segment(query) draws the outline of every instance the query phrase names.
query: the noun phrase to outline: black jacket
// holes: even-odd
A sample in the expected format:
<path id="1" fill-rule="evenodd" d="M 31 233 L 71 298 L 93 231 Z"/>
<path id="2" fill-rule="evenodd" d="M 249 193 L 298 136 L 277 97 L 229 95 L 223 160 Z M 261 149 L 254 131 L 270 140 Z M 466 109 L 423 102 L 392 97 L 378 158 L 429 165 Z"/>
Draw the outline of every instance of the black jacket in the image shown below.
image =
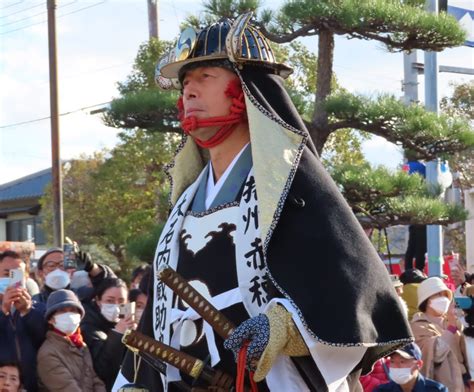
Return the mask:
<path id="1" fill-rule="evenodd" d="M 46 330 L 46 323 L 44 319 L 45 307 L 41 304 L 35 303 L 29 313 L 22 317 L 16 312 L 7 316 L 0 310 L 0 361 L 12 361 L 19 362 L 23 376 L 24 385 L 28 392 L 37 392 L 37 386 L 36 361 L 37 352 L 45 338 Z"/>
<path id="2" fill-rule="evenodd" d="M 104 318 L 95 302 L 83 304 L 86 312 L 80 326 L 84 339 L 90 350 L 95 370 L 97 374 L 104 382 L 108 391 L 110 391 L 114 383 L 116 377 L 119 371 L 123 356 L 126 350 L 121 341 L 123 335 L 113 330 L 115 324 Z"/>

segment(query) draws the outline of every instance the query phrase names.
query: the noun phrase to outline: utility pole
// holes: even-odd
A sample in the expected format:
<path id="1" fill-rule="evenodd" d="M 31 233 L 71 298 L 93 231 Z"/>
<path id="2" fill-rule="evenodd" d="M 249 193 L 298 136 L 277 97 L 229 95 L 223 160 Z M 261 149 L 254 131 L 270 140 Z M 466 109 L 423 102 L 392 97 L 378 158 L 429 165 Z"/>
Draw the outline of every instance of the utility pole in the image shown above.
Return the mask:
<path id="1" fill-rule="evenodd" d="M 404 98 L 404 102 L 407 106 L 418 102 L 418 70 L 412 66 L 414 65 L 412 64 L 417 63 L 417 52 L 418 51 L 414 50 L 408 53 L 404 52 L 403 56 L 404 60 L 404 77 L 403 86 Z"/>
<path id="2" fill-rule="evenodd" d="M 158 0 L 147 0 L 148 10 L 149 32 L 149 39 L 154 38 L 159 38 L 158 17 Z"/>
<path id="3" fill-rule="evenodd" d="M 63 226 L 62 182 L 61 175 L 60 144 L 59 119 L 58 90 L 57 65 L 56 34 L 56 20 L 55 16 L 56 6 L 56 0 L 47 0 L 48 20 L 49 67 L 50 81 L 50 102 L 51 124 L 51 140 L 52 162 L 52 181 L 53 203 L 53 233 L 54 245 L 62 248 L 64 235 Z"/>
<path id="4" fill-rule="evenodd" d="M 426 109 L 438 114 L 439 110 L 438 89 L 438 61 L 436 52 L 429 52 L 425 51 L 424 55 L 425 67 L 424 65 L 425 83 L 425 105 Z M 430 276 L 442 276 L 443 256 L 442 227 L 439 225 L 429 225 L 427 228 L 427 241 L 429 273 Z M 441 171 L 439 158 L 426 163 L 426 179 L 429 185 L 435 187 L 439 184 L 438 177 Z M 427 11 L 438 15 L 438 0 L 427 0 Z"/>

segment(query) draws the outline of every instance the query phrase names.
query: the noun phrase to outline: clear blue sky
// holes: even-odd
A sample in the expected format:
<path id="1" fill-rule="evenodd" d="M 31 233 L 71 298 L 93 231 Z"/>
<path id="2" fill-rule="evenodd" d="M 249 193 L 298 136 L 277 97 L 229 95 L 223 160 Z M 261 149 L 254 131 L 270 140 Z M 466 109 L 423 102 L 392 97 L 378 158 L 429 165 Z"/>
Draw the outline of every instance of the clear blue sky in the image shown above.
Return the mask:
<path id="1" fill-rule="evenodd" d="M 147 13 L 146 0 L 58 0 L 57 31 L 60 103 L 60 113 L 75 112 L 61 117 L 61 152 L 63 160 L 89 153 L 105 147 L 112 148 L 117 141 L 117 130 L 103 126 L 99 115 L 89 115 L 90 109 L 79 109 L 109 101 L 117 95 L 116 82 L 124 80 L 130 71 L 139 45 L 148 39 Z M 49 116 L 48 50 L 45 0 L 0 0 L 0 127 Z M 403 74 L 402 54 L 389 54 L 377 43 L 339 37 L 336 42 L 334 69 L 341 84 L 351 91 L 372 95 L 382 92 L 390 92 L 400 97 Z M 50 124 L 48 119 L 23 125 L 0 128 L 0 184 L 34 172 L 50 166 Z M 199 1 L 181 0 L 160 0 L 160 39 L 174 39 L 179 31 L 179 25 L 187 15 L 199 13 L 202 8 Z M 364 144 L 364 150 L 369 159 L 376 164 L 383 163 L 395 168 L 401 161 L 400 150 L 378 137 Z M 456 48 L 439 54 L 439 64 L 474 67 L 473 48 Z M 449 94 L 448 81 L 464 82 L 473 77 L 450 74 L 440 74 L 440 96 Z M 316 37 L 303 40 L 312 49 L 316 48 Z M 420 77 L 420 97 L 423 98 L 423 78 Z M 273 7 L 282 2 L 266 2 L 267 7 Z M 467 7 L 470 1 L 458 0 Z M 423 62 L 423 54 L 419 53 L 419 61 Z"/>

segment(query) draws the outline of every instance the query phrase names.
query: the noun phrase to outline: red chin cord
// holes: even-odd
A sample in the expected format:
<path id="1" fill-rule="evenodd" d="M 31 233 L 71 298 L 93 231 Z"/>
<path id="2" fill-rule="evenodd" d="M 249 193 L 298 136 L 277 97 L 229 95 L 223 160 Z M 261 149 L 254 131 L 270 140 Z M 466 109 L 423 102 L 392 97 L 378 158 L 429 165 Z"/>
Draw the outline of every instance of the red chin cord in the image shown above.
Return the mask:
<path id="1" fill-rule="evenodd" d="M 232 104 L 230 108 L 230 114 L 223 116 L 219 116 L 202 119 L 192 116 L 184 118 L 184 108 L 182 100 L 182 95 L 178 100 L 177 105 L 179 112 L 179 116 L 181 127 L 187 135 L 192 135 L 192 132 L 199 128 L 214 126 L 220 126 L 219 130 L 209 139 L 204 141 L 195 137 L 192 137 L 198 145 L 203 148 L 211 148 L 221 143 L 230 136 L 236 125 L 246 119 L 246 109 L 244 95 L 239 80 L 235 79 L 228 84 L 225 95 L 232 98 Z"/>

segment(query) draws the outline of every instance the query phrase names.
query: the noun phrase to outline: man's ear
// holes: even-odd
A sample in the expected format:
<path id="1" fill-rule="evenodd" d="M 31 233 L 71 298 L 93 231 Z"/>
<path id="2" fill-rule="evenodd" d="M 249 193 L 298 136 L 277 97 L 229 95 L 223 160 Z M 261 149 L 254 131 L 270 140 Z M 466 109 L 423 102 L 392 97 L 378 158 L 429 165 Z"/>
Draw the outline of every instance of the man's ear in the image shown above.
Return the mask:
<path id="1" fill-rule="evenodd" d="M 423 365 L 423 361 L 421 359 L 416 361 L 417 365 L 417 369 L 420 370 L 421 370 L 421 369 Z"/>

